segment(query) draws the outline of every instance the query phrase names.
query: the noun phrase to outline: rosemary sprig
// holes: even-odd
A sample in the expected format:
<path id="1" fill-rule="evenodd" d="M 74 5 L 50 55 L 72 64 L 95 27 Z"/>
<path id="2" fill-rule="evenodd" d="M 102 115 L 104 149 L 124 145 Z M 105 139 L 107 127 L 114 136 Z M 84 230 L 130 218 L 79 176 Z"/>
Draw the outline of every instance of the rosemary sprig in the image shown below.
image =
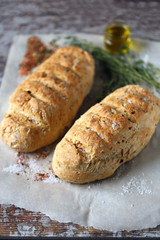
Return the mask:
<path id="1" fill-rule="evenodd" d="M 90 42 L 86 40 L 81 40 L 74 36 L 70 36 L 66 37 L 66 44 L 76 46 L 78 46 L 87 51 L 91 53 L 95 60 L 99 62 L 99 64 L 103 64 L 110 77 L 110 81 L 108 78 L 105 85 L 106 87 L 106 94 L 113 91 L 118 88 L 124 86 L 128 84 L 143 84 L 148 86 L 159 92 L 160 92 L 160 69 L 156 67 L 152 64 L 150 63 L 146 63 L 142 60 L 137 60 L 135 56 L 129 52 L 126 54 L 114 55 L 111 53 L 102 48 L 97 46 Z M 55 42 L 58 40 L 57 38 Z"/>

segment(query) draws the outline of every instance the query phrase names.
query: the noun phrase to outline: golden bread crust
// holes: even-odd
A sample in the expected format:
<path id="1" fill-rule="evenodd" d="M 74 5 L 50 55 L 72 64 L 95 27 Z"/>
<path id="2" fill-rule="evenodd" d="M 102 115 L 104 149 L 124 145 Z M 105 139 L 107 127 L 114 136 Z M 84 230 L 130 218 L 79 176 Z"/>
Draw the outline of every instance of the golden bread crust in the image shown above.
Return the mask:
<path id="1" fill-rule="evenodd" d="M 107 96 L 104 100 L 92 107 L 83 115 L 79 118 L 56 147 L 53 159 L 53 170 L 57 176 L 66 181 L 80 184 L 106 178 L 112 175 L 119 166 L 123 163 L 130 160 L 138 154 L 146 145 L 149 141 L 155 130 L 156 125 L 160 118 L 160 100 L 152 94 L 148 88 L 137 85 L 129 85 L 119 89 Z"/>
<path id="2" fill-rule="evenodd" d="M 91 55 L 85 51 L 77 47 L 61 47 L 54 54 L 37 68 L 34 73 L 28 77 L 19 85 L 10 98 L 10 106 L 8 111 L 5 115 L 0 125 L 0 135 L 3 141 L 10 147 L 20 152 L 31 152 L 53 142 L 62 135 L 71 124 L 76 115 L 76 114 L 84 99 L 90 90 L 93 82 L 94 70 L 94 61 Z"/>

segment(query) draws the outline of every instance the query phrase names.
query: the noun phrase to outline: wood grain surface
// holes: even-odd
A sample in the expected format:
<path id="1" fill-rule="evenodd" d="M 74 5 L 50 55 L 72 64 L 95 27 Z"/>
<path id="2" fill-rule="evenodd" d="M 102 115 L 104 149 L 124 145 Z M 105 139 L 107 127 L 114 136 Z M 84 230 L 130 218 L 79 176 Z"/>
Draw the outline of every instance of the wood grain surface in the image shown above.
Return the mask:
<path id="1" fill-rule="evenodd" d="M 77 32 L 93 33 L 102 35 L 107 24 L 112 21 L 117 20 L 124 21 L 130 25 L 132 36 L 156 40 L 160 41 L 160 1 L 155 1 L 145 0 L 141 1 L 135 0 L 77 0 L 32 0 L 0 0 L 0 78 L 2 79 L 9 49 L 11 45 L 13 37 L 18 34 L 39 34 L 60 33 L 73 34 Z M 25 210 L 12 205 L 0 205 L 0 237 L 7 236 L 15 236 L 35 236 L 76 237 L 140 237 L 160 237 L 160 226 L 153 229 L 146 229 L 139 231 L 126 232 L 125 231 L 114 233 L 99 230 L 92 228 L 87 228 L 71 223 L 63 224 L 52 220 L 48 217 L 40 213 L 37 213 Z"/>
<path id="2" fill-rule="evenodd" d="M 128 237 L 160 237 L 160 225 L 155 228 L 126 232 L 128 231 L 122 231 L 114 233 L 107 231 L 95 229 L 91 227 L 86 228 L 77 224 L 69 223 L 60 223 L 56 221 L 51 220 L 49 217 L 44 215 L 44 214 L 33 212 L 18 208 L 13 205 L 7 205 L 2 204 L 0 207 L 0 236 L 15 236 L 13 237 L 20 236 L 34 236 L 41 237 L 39 236 L 62 237 L 123 237 L 121 238 Z"/>

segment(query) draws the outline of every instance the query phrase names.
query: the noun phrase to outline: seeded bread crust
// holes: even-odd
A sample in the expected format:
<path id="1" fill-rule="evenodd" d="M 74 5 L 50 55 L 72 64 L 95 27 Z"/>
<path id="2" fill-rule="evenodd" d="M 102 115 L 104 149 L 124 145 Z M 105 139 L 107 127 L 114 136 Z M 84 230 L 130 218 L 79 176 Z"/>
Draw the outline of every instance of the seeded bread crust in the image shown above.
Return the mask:
<path id="1" fill-rule="evenodd" d="M 132 159 L 147 145 L 155 130 L 156 125 L 160 118 L 160 100 L 155 96 L 151 92 L 148 88 L 137 85 L 129 85 L 119 89 L 108 96 L 102 101 L 89 109 L 87 112 L 78 119 L 65 136 L 57 146 L 53 158 L 53 170 L 58 177 L 66 181 L 81 184 L 110 177 L 120 165 Z"/>
<path id="2" fill-rule="evenodd" d="M 10 147 L 20 152 L 31 152 L 51 143 L 64 134 L 66 130 L 71 124 L 76 115 L 76 114 L 84 99 L 90 90 L 93 82 L 94 70 L 94 61 L 90 54 L 83 50 L 77 47 L 61 47 L 53 55 L 37 68 L 35 72 L 25 79 L 17 88 L 10 98 L 10 106 L 8 111 L 5 115 L 0 125 L 0 136 L 5 143 Z"/>

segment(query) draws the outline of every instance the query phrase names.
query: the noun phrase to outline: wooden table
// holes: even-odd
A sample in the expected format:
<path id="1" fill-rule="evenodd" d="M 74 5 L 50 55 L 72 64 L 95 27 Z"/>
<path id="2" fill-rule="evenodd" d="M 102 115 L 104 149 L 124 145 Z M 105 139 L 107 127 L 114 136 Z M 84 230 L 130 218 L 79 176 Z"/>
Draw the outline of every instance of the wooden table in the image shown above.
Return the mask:
<path id="1" fill-rule="evenodd" d="M 65 0 L 22 0 L 1 0 L 0 5 L 0 78 L 2 78 L 7 58 L 8 51 L 14 36 L 18 34 L 39 34 L 60 33 L 73 34 L 77 32 L 81 32 L 99 34 L 103 34 L 106 25 L 110 22 L 116 20 L 120 20 L 129 24 L 131 28 L 132 36 L 156 40 L 160 39 L 160 1 L 116 0 Z M 146 229 L 139 231 L 126 232 L 126 231 L 114 233 L 99 230 L 91 228 L 85 228 L 73 223 L 62 224 L 52 220 L 48 217 L 40 213 L 24 210 L 12 205 L 0 205 L 0 234 L 1 238 L 6 236 L 8 240 L 10 236 L 34 236 L 73 237 L 103 237 L 150 237 L 160 237 L 160 226 L 153 229 Z"/>

